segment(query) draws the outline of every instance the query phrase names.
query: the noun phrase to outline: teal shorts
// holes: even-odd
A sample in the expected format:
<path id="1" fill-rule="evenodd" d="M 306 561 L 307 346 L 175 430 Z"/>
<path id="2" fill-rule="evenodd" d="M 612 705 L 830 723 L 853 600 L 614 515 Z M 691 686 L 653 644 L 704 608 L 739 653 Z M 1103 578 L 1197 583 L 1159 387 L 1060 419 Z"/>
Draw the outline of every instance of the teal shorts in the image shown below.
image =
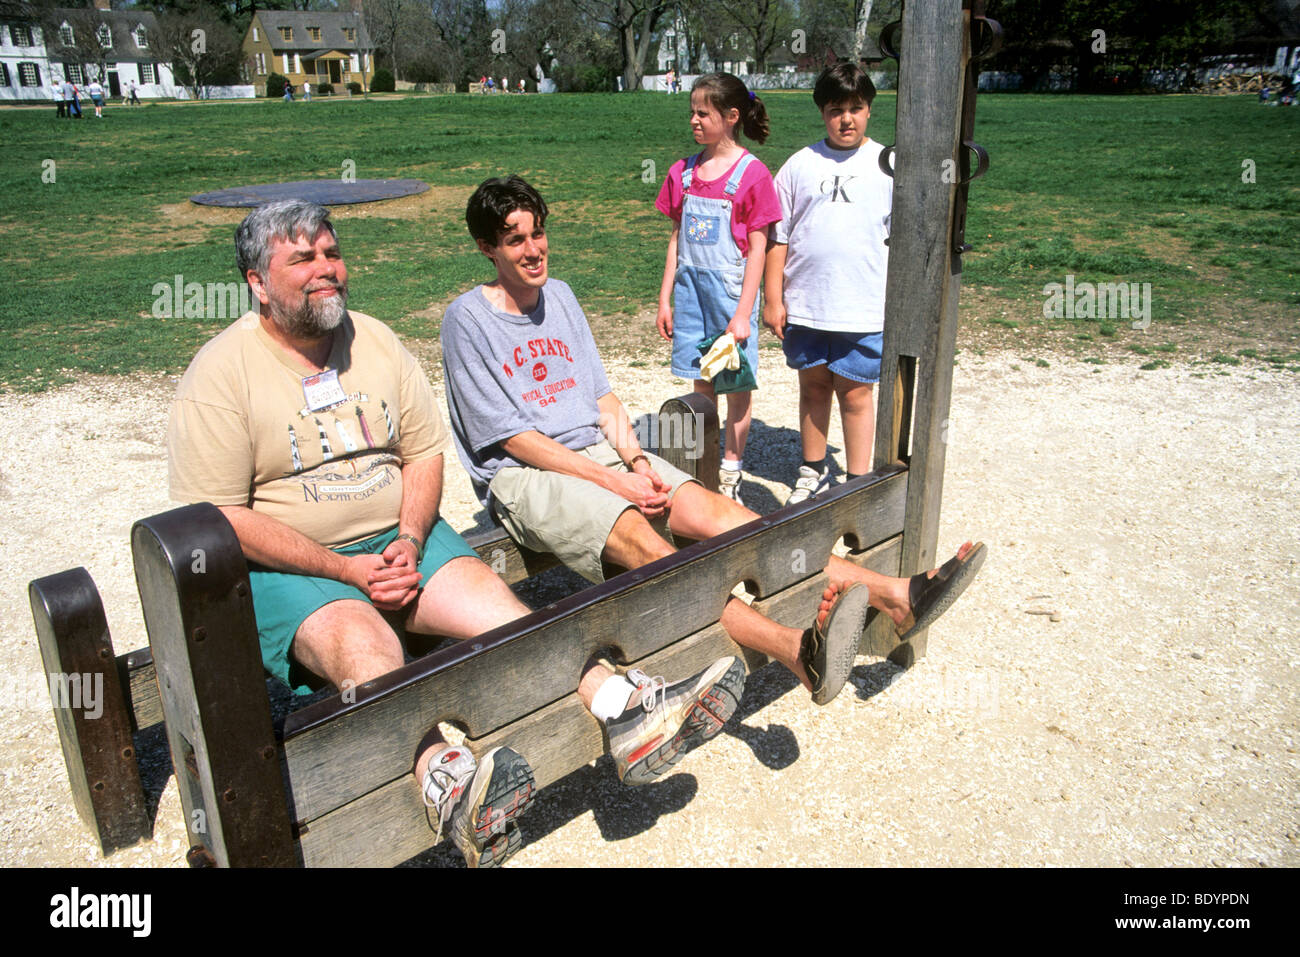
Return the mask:
<path id="1" fill-rule="evenodd" d="M 309 616 L 330 602 L 349 599 L 369 601 L 365 594 L 352 586 L 330 579 L 276 571 L 250 562 L 249 576 L 263 664 L 267 673 L 279 679 L 300 695 L 311 694 L 316 688 L 307 684 L 312 675 L 290 657 L 291 646 L 298 629 Z M 421 574 L 421 588 L 446 562 L 461 556 L 478 557 L 476 552 L 440 517 L 429 533 L 418 568 Z M 397 537 L 399 529 L 395 527 L 360 542 L 332 549 L 340 555 L 380 554 Z"/>

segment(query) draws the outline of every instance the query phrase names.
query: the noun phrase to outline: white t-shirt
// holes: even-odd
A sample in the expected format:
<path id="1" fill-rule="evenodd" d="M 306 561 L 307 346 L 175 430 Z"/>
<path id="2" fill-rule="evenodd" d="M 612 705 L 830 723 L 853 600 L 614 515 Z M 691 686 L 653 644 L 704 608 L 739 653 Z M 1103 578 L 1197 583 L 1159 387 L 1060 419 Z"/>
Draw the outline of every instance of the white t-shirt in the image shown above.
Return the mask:
<path id="1" fill-rule="evenodd" d="M 882 146 L 868 138 L 855 151 L 834 150 L 822 140 L 796 153 L 783 166 L 774 180 L 784 217 L 775 229 L 776 241 L 788 244 L 784 291 L 788 323 L 829 331 L 869 333 L 883 331 L 886 274 L 893 182 L 877 165 Z"/>

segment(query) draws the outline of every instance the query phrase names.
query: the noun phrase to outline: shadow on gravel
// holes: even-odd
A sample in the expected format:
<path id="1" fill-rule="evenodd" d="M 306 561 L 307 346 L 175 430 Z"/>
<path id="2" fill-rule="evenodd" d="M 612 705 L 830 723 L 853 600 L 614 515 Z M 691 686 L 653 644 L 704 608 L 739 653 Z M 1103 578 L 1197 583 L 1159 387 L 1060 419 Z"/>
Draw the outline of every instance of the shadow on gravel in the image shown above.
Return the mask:
<path id="1" fill-rule="evenodd" d="M 794 733 L 784 725 L 770 724 L 764 730 L 743 723 L 760 710 L 792 690 L 802 694 L 803 690 L 792 673 L 778 665 L 769 665 L 749 675 L 746 681 L 745 692 L 736 713 L 724 728 L 723 733 L 731 735 L 746 744 L 765 767 L 774 770 L 784 769 L 794 763 L 800 757 L 800 749 Z"/>
<path id="2" fill-rule="evenodd" d="M 752 421 L 745 456 L 745 471 L 757 477 L 793 488 L 802 457 L 800 433 L 796 428 L 772 427 L 755 417 Z M 783 505 L 783 501 L 777 501 L 772 493 L 764 489 L 756 504 L 751 505 L 747 493 L 746 505 L 763 515 Z M 845 480 L 843 473 L 832 457 L 842 450 L 829 442 L 826 450 L 830 463 L 832 480 L 838 483 Z M 765 499 L 772 499 L 770 505 Z"/>
<path id="3" fill-rule="evenodd" d="M 694 798 L 698 790 L 698 780 L 689 773 L 690 754 L 664 779 L 638 788 L 621 785 L 608 754 L 590 765 L 577 770 L 540 791 L 536 803 L 519 822 L 525 844 L 543 838 L 590 810 L 604 841 L 620 841 L 652 829 L 661 816 L 683 810 Z M 768 666 L 749 676 L 739 709 L 722 731 L 746 743 L 763 765 L 776 771 L 791 766 L 801 754 L 795 734 L 785 725 L 771 724 L 765 728 L 751 727 L 743 722 L 787 692 L 805 693 L 793 675 L 780 666 Z M 448 840 L 400 865 L 412 867 L 464 867 L 463 858 Z"/>
<path id="4" fill-rule="evenodd" d="M 541 790 L 534 805 L 519 821 L 525 846 L 541 839 L 588 811 L 592 813 L 602 838 L 607 842 L 623 840 L 650 830 L 662 815 L 681 811 L 692 801 L 698 791 L 698 782 L 692 775 L 676 770 L 660 781 L 637 787 L 628 787 L 620 783 L 610 758 L 606 755 L 591 765 L 579 769 Z M 447 839 L 437 846 L 405 862 L 402 867 L 465 867 L 463 857 Z"/>
<path id="5" fill-rule="evenodd" d="M 866 701 L 883 691 L 901 675 L 905 673 L 906 669 L 887 660 L 881 660 L 855 667 L 850 673 L 849 680 L 852 684 L 859 700 Z"/>

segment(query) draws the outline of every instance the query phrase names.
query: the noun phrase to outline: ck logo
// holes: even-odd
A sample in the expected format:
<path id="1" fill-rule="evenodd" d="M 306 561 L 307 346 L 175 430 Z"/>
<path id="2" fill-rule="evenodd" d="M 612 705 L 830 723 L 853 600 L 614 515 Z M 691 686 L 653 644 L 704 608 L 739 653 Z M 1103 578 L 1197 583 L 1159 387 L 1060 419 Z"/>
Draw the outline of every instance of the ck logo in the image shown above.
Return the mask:
<path id="1" fill-rule="evenodd" d="M 824 196 L 829 192 L 831 202 L 842 201 L 846 203 L 852 203 L 845 190 L 846 184 L 857 176 L 841 176 L 837 175 L 821 182 L 821 191 Z"/>

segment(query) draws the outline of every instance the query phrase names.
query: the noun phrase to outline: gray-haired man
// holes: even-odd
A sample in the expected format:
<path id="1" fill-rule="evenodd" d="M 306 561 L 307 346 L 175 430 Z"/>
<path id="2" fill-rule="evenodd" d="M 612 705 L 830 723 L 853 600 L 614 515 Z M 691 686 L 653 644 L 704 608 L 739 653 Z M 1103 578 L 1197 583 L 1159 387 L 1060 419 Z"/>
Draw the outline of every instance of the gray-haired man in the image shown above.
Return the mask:
<path id="1" fill-rule="evenodd" d="M 299 693 L 310 692 L 312 674 L 341 688 L 366 682 L 404 664 L 403 645 L 380 612 L 399 613 L 407 631 L 467 638 L 500 626 L 530 611 L 438 515 L 448 434 L 426 377 L 416 361 L 382 322 L 346 309 L 347 270 L 326 208 L 288 200 L 255 209 L 236 231 L 237 264 L 259 305 L 203 346 L 180 382 L 168 427 L 170 493 L 177 502 L 213 502 L 228 518 L 246 555 L 264 667 Z M 498 865 L 521 844 L 516 819 L 533 798 L 534 779 L 525 759 L 509 748 L 496 748 L 476 761 L 466 748 L 447 745 L 434 729 L 418 749 L 414 769 L 427 801 L 471 865 Z M 615 753 L 621 776 L 658 774 L 692 743 L 714 733 L 732 712 L 711 710 L 718 683 L 744 668 L 730 660 L 659 694 L 628 682 L 597 663 L 586 668 L 579 691 L 589 706 L 598 691 L 631 732 L 616 736 L 633 744 L 636 755 Z"/>

